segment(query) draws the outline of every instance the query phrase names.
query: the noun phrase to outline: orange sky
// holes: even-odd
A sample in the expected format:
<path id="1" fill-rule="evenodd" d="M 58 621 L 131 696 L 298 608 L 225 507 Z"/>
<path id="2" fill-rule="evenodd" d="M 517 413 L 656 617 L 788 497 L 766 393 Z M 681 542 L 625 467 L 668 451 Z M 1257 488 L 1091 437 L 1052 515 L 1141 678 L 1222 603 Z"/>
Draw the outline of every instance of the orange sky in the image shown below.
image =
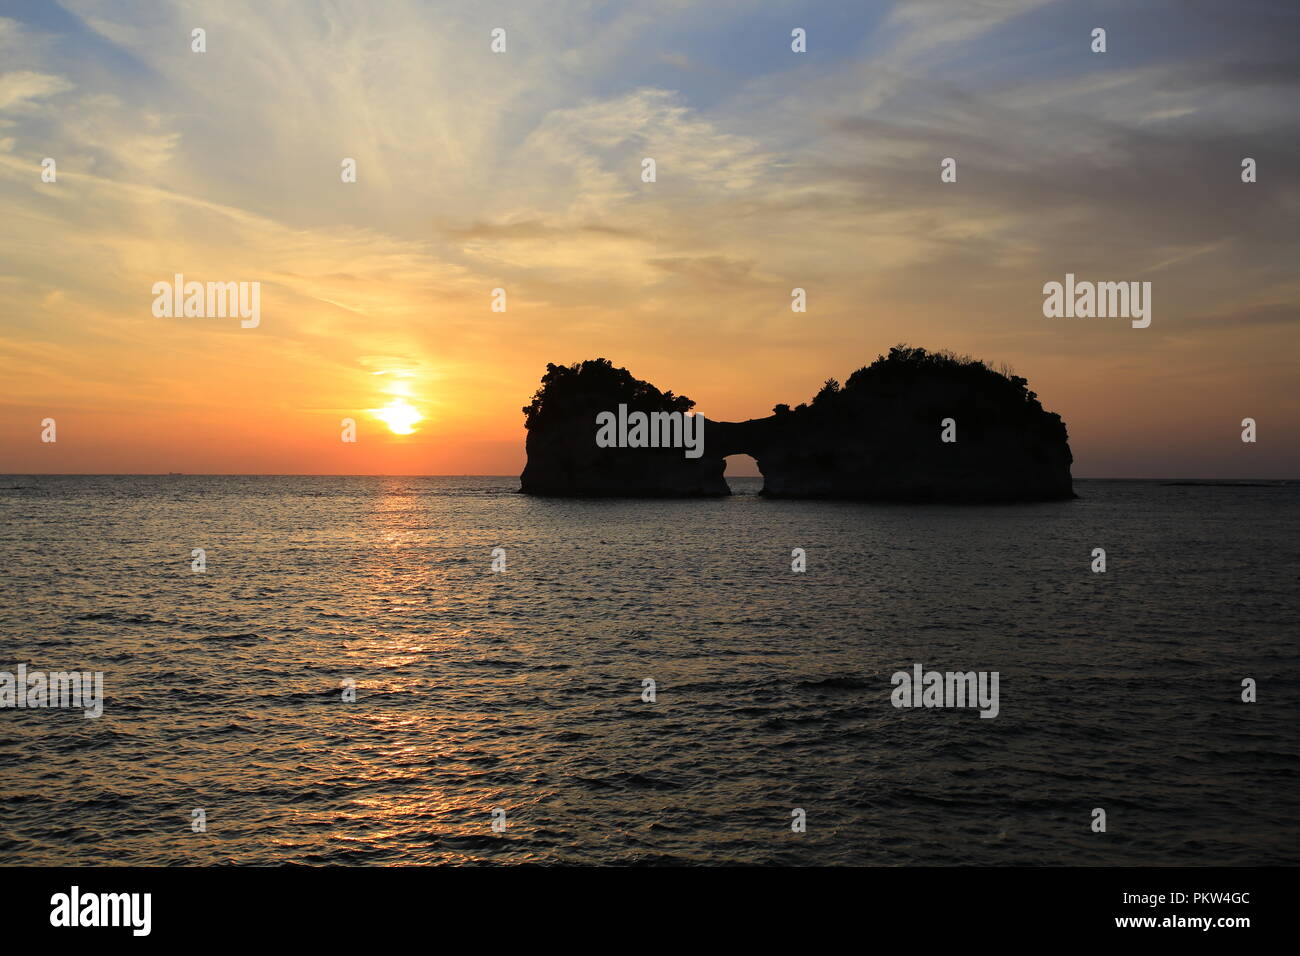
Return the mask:
<path id="1" fill-rule="evenodd" d="M 0 26 L 0 472 L 514 474 L 524 465 L 522 412 L 547 364 L 604 356 L 722 420 L 764 416 L 776 402 L 799 403 L 900 341 L 1010 364 L 1068 424 L 1078 477 L 1300 477 L 1296 253 L 1295 90 L 1237 78 L 1224 22 L 1189 23 L 1185 37 L 1115 14 L 1127 53 L 1094 57 L 1072 31 L 1089 32 L 1056 4 L 1010 0 L 954 13 L 927 4 L 873 7 L 849 25 L 830 4 L 803 60 L 789 51 L 787 18 L 759 7 L 574 7 L 568 17 L 529 7 L 345 4 L 329 12 L 226 3 L 204 12 L 208 52 L 192 53 L 186 7 L 134 23 L 113 5 L 85 1 Z M 1153 324 L 1140 330 L 1119 319 L 1044 319 L 1041 286 L 1068 273 L 1095 280 L 1153 282 Z M 154 317 L 152 286 L 179 273 L 194 281 L 261 282 L 261 320 Z M 372 412 L 399 398 L 422 416 L 411 435 L 396 435 Z M 511 41 L 505 55 L 489 52 L 488 33 L 505 16 Z M 1259 153 L 1260 182 L 1240 183 L 1239 157 Z M 939 159 L 958 157 L 958 182 L 940 183 Z M 1259 443 L 1240 442 L 1241 418 L 1258 419 Z M 790 311 L 791 288 L 807 289 L 808 312 Z M 340 181 L 342 158 L 357 159 L 357 183 Z M 340 421 L 357 420 L 358 442 L 340 442 Z M 57 182 L 41 182 L 41 160 L 57 159 Z M 1267 61 L 1266 40 L 1246 35 L 1240 42 Z M 40 441 L 44 418 L 57 420 L 58 442 Z M 657 182 L 640 179 L 645 156 L 657 160 Z M 506 312 L 491 311 L 493 289 L 507 290 Z M 1216 34 L 1224 56 L 1201 51 Z"/>

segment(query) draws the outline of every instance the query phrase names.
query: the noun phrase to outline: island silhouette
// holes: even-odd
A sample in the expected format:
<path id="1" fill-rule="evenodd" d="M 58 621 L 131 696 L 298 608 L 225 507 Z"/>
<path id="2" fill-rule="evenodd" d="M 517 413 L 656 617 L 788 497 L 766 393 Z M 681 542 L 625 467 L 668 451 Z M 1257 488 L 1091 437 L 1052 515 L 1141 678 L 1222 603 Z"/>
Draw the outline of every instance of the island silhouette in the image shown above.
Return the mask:
<path id="1" fill-rule="evenodd" d="M 601 447 L 596 440 L 598 416 L 616 411 L 687 414 L 695 401 L 645 382 L 601 357 L 566 366 L 550 363 L 525 413 L 527 463 L 520 479 L 522 493 L 544 496 L 591 497 L 691 497 L 730 495 L 724 474 L 727 455 L 752 455 L 764 479 L 762 494 L 770 497 L 989 503 L 1073 499 L 1068 430 L 1059 415 L 1044 410 L 1026 379 L 969 357 L 899 345 L 839 383 L 830 378 L 810 401 L 794 407 L 777 403 L 771 416 L 739 422 L 705 421 L 700 457 L 687 457 L 681 447 Z"/>

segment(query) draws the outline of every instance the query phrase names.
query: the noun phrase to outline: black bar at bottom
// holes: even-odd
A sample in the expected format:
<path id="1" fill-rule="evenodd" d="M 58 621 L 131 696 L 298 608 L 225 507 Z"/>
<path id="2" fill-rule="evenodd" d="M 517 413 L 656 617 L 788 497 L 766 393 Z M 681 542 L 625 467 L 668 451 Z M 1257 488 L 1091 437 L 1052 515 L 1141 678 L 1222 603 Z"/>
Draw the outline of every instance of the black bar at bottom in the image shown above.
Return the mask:
<path id="1" fill-rule="evenodd" d="M 780 937 L 828 940 L 844 933 L 862 942 L 1112 939 L 1201 939 L 1229 945 L 1260 928 L 1282 929 L 1289 920 L 1281 912 L 1294 871 L 1262 868 L 993 868 L 728 869 L 433 868 L 68 868 L 0 869 L 6 943 L 46 937 L 84 943 L 94 938 L 132 944 L 258 940 L 372 946 L 380 940 L 435 932 L 450 946 L 448 931 L 482 934 L 484 944 L 514 939 L 535 944 L 558 934 L 620 946 L 665 945 L 715 936 L 733 945 L 748 938 L 771 944 Z M 148 893 L 148 935 L 136 933 L 144 927 L 144 898 L 115 895 Z M 56 922 L 119 922 L 117 926 L 52 925 Z"/>

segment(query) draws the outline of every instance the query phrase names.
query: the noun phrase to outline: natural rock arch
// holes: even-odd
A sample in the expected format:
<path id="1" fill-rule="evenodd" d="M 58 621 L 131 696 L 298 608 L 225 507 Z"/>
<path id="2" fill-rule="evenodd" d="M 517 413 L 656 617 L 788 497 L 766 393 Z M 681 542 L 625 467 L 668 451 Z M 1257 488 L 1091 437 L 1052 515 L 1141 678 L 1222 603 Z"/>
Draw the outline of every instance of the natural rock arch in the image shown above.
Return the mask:
<path id="1" fill-rule="evenodd" d="M 562 367 L 551 363 L 531 404 L 525 408 L 528 462 L 521 477 L 521 491 L 537 495 L 690 497 L 730 495 L 724 475 L 726 456 L 741 453 L 754 457 L 764 478 L 764 496 L 981 502 L 1066 499 L 1073 497 L 1067 430 L 1059 416 L 1045 411 L 1024 379 L 967 358 L 900 346 L 852 374 L 843 385 L 830 379 L 811 402 L 794 408 L 777 404 L 772 416 L 740 422 L 706 421 L 702 456 L 688 459 L 681 448 L 597 447 L 596 416 L 625 404 L 629 412 L 687 413 L 695 402 L 663 391 L 600 358 Z M 947 431 L 951 441 L 942 441 L 945 419 L 953 420 Z"/>

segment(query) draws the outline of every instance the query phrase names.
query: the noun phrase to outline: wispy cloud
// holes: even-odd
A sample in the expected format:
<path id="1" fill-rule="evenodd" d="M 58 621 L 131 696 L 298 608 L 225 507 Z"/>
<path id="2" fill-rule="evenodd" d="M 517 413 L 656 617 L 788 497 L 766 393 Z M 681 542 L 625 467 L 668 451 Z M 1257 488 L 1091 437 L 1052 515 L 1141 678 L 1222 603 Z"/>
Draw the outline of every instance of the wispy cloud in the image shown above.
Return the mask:
<path id="1" fill-rule="evenodd" d="M 762 414 L 773 401 L 802 401 L 828 374 L 842 375 L 900 339 L 1005 359 L 1029 374 L 1048 403 L 1091 437 L 1146 390 L 1119 357 L 1173 349 L 1168 396 L 1193 386 L 1209 361 L 1230 364 L 1241 396 L 1267 394 L 1294 429 L 1300 414 L 1272 363 L 1279 347 L 1294 354 L 1296 215 L 1300 208 L 1300 142 L 1294 117 L 1296 16 L 1264 1 L 1231 18 L 1208 6 L 1100 4 L 1085 20 L 1072 5 L 1035 0 L 875 4 L 847 13 L 841 4 L 561 3 L 543 5 L 424 3 L 152 5 L 147 11 L 92 0 L 0 18 L 0 196 L 7 213 L 0 235 L 0 366 L 19 405 L 150 407 L 170 395 L 246 431 L 303 429 L 314 410 L 373 404 L 372 356 L 400 358 L 440 409 L 458 408 L 499 448 L 518 444 L 520 406 L 546 363 L 604 354 L 707 404 L 713 416 Z M 1160 312 L 1147 338 L 1043 324 L 1039 288 L 1066 271 L 1123 279 L 1154 278 Z M 215 323 L 161 324 L 149 314 L 149 286 L 180 271 L 195 278 L 263 281 L 265 319 L 255 338 Z M 1092 55 L 1086 43 L 1094 21 L 1108 25 L 1113 53 Z M 1117 368 L 1107 403 L 1097 403 L 1094 368 Z M 1260 182 L 1245 187 L 1237 175 L 1243 155 L 1259 160 Z M 789 52 L 792 25 L 809 28 L 809 54 Z M 490 53 L 489 29 L 508 29 L 508 53 Z M 958 183 L 939 183 L 941 158 L 957 158 Z M 789 312 L 792 287 L 808 290 L 810 312 Z M 479 461 L 448 470 L 505 471 L 513 463 Z M 494 288 L 508 290 L 509 312 L 488 310 Z M 40 161 L 57 159 L 58 183 L 41 182 Z M 207 53 L 190 52 L 192 28 L 207 30 Z M 358 183 L 340 182 L 343 158 L 357 160 Z M 643 158 L 656 160 L 657 182 L 641 181 Z M 322 450 L 314 468 L 334 468 L 333 450 Z M 1171 402 L 1150 413 L 1172 421 Z M 259 408 L 283 409 L 269 424 Z"/>

